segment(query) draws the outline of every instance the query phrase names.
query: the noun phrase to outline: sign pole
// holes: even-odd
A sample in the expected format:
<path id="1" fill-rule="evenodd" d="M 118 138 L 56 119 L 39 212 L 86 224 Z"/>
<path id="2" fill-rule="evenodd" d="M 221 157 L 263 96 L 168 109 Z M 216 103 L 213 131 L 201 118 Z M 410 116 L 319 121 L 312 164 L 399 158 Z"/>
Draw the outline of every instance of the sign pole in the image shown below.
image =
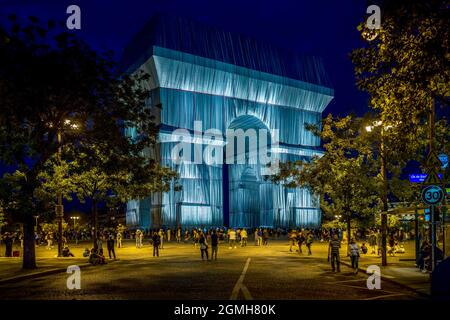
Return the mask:
<path id="1" fill-rule="evenodd" d="M 434 270 L 436 266 L 436 225 L 435 212 L 434 205 L 431 205 L 430 209 L 431 213 L 431 233 L 432 250 L 431 254 L 432 270 Z"/>

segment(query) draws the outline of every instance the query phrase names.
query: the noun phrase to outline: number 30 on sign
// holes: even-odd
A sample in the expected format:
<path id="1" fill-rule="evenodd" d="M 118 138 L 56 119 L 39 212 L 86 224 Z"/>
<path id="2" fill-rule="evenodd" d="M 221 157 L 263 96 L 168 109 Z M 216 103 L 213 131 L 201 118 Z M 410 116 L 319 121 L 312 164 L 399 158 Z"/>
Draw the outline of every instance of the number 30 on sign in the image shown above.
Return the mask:
<path id="1" fill-rule="evenodd" d="M 436 205 L 440 203 L 443 199 L 444 195 L 444 193 L 441 187 L 434 185 L 432 185 L 427 187 L 422 190 L 422 199 L 425 204 L 430 205 Z"/>

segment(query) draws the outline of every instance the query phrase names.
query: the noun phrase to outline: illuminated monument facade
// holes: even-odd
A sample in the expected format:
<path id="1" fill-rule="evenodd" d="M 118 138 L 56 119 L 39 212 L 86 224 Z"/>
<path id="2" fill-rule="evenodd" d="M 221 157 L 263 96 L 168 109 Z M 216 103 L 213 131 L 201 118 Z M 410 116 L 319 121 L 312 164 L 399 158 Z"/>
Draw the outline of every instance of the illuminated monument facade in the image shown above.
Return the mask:
<path id="1" fill-rule="evenodd" d="M 221 146 L 224 152 L 227 141 L 225 134 L 218 140 L 205 139 L 202 135 L 207 129 L 217 129 L 224 134 L 228 129 L 257 130 L 263 128 L 272 133 L 278 129 L 278 144 L 270 147 L 270 153 L 278 158 L 280 162 L 311 159 L 314 155 L 321 155 L 319 139 L 304 128 L 307 123 L 320 123 L 322 112 L 333 97 L 333 91 L 320 59 L 306 57 L 276 48 L 269 44 L 179 18 L 162 15 L 153 18 L 134 39 L 125 51 L 123 61 L 130 73 L 140 69 L 149 73 L 152 77 L 146 85 L 149 91 L 147 106 L 152 109 L 160 126 L 158 147 L 148 154 L 179 173 L 181 190 L 174 188 L 169 192 L 156 194 L 145 200 L 130 201 L 127 205 L 127 225 L 145 228 L 174 227 L 206 227 L 210 226 L 251 227 L 265 226 L 289 228 L 294 226 L 313 227 L 321 223 L 319 205 L 309 191 L 301 188 L 291 189 L 270 182 L 265 179 L 266 167 L 259 163 L 232 164 L 182 163 L 175 163 L 171 152 L 180 141 L 173 133 L 177 128 L 191 134 L 192 153 L 201 152 L 213 142 Z M 201 121 L 202 128 L 200 134 L 195 126 L 195 121 Z M 132 136 L 136 133 L 131 128 L 126 134 Z"/>

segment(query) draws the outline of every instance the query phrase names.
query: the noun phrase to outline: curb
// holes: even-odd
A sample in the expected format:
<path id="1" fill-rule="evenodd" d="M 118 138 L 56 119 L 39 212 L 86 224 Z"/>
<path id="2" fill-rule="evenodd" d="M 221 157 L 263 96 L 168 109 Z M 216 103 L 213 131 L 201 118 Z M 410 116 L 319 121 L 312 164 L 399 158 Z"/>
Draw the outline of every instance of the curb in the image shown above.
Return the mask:
<path id="1" fill-rule="evenodd" d="M 63 268 L 58 268 L 37 272 L 32 273 L 8 278 L 0 280 L 0 286 L 6 284 L 14 283 L 20 281 L 37 278 L 49 275 L 55 274 L 62 273 L 67 271 L 67 267 Z M 84 264 L 78 265 L 81 269 L 92 265 L 89 263 Z"/>
<path id="2" fill-rule="evenodd" d="M 412 291 L 417 294 L 423 297 L 427 298 L 431 298 L 431 295 L 419 291 L 409 286 L 392 279 L 388 278 L 383 278 L 382 276 L 382 280 L 388 282 L 395 284 L 405 289 Z M 341 261 L 341 265 L 342 264 L 350 268 L 351 268 L 351 264 Z M 366 274 L 366 270 L 360 267 L 358 267 L 358 270 L 363 273 Z"/>

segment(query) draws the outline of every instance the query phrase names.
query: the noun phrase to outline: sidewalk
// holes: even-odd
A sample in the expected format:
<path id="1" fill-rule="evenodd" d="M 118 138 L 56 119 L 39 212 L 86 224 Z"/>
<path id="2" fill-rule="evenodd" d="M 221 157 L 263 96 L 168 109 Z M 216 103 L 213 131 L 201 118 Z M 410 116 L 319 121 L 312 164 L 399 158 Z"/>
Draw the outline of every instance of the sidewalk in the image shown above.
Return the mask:
<path id="1" fill-rule="evenodd" d="M 430 295 L 430 273 L 422 273 L 415 265 L 415 260 L 414 241 L 409 241 L 405 243 L 406 254 L 397 254 L 393 257 L 388 255 L 387 260 L 387 266 L 383 267 L 382 265 L 381 257 L 370 254 L 370 247 L 368 255 L 361 255 L 359 262 L 359 268 L 360 272 L 366 273 L 367 267 L 371 265 L 379 266 L 381 271 L 381 279 L 385 281 L 395 282 L 420 294 L 425 295 Z M 341 255 L 342 263 L 348 266 L 351 266 L 351 261 L 349 257 L 346 257 L 346 252 L 344 248 Z"/>

